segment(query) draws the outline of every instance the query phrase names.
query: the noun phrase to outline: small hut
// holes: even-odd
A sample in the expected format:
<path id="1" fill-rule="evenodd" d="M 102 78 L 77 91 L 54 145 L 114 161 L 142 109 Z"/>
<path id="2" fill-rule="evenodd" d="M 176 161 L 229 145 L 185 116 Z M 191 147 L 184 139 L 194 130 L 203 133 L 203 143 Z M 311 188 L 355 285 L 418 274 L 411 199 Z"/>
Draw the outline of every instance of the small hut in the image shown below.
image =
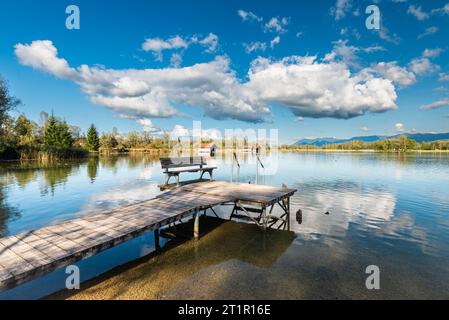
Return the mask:
<path id="1" fill-rule="evenodd" d="M 216 144 L 212 143 L 202 143 L 200 146 L 199 153 L 202 154 L 207 154 L 211 156 L 215 156 L 217 149 L 217 148 Z"/>

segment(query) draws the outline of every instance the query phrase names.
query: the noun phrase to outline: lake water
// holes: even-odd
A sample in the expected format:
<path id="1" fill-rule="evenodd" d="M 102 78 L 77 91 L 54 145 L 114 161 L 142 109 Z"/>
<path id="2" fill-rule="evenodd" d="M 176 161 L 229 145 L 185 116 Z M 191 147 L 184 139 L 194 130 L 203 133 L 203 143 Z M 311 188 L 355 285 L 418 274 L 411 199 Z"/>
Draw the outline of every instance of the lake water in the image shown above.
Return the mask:
<path id="1" fill-rule="evenodd" d="M 293 214 L 300 208 L 303 212 L 302 224 L 298 223 L 292 213 L 291 229 L 294 233 L 272 232 L 266 235 L 252 226 L 240 224 L 225 224 L 213 230 L 196 244 L 192 241 L 164 252 L 158 260 L 153 257 L 128 268 L 121 274 L 116 272 L 102 281 L 90 284 L 83 298 L 237 298 L 330 299 L 425 298 L 449 298 L 449 154 L 405 155 L 366 153 L 272 153 L 261 157 L 264 168 L 249 155 L 239 155 L 240 169 L 228 158 L 216 157 L 218 168 L 213 178 L 278 186 L 282 184 L 298 189 L 291 202 Z M 163 181 L 159 160 L 150 156 L 96 158 L 46 167 L 37 167 L 32 163 L 21 164 L 14 163 L 0 164 L 0 237 L 8 236 L 107 208 L 111 208 L 151 198 L 160 193 L 157 185 Z M 154 251 L 153 235 L 147 234 L 78 263 L 84 281 L 125 263 L 147 255 Z M 0 299 L 21 298 L 40 298 L 65 287 L 65 269 L 60 269 L 46 276 L 0 294 Z M 367 290 L 365 268 L 375 264 L 380 270 L 380 290 Z M 163 282 L 163 277 L 170 269 L 177 274 L 169 284 Z M 181 179 L 197 178 L 197 174 L 185 174 Z M 158 284 L 157 292 L 149 287 L 151 281 Z M 228 208 L 220 208 L 220 214 L 226 216 Z M 103 295 L 97 295 L 103 285 Z M 179 271 L 172 270 L 174 263 Z"/>

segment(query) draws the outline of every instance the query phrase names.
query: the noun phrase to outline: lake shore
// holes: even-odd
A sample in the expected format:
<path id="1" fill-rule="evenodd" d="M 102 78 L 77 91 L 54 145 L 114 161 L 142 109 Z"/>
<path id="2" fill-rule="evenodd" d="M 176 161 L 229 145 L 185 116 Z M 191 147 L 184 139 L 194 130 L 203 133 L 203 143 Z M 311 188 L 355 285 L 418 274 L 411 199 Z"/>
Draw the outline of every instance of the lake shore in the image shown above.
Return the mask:
<path id="1" fill-rule="evenodd" d="M 46 160 L 44 161 L 38 158 L 16 159 L 0 159 L 0 163 L 29 162 L 44 162 L 48 163 L 62 161 L 81 159 L 85 159 L 96 156 L 100 157 L 119 156 L 146 154 L 150 155 L 169 156 L 173 150 L 163 149 L 148 149 L 140 148 L 138 149 L 130 149 L 125 151 L 93 152 L 89 152 L 78 157 L 73 157 L 65 159 Z M 267 152 L 296 153 L 366 153 L 389 154 L 449 154 L 449 150 L 408 150 L 404 152 L 392 151 L 382 151 L 371 149 L 358 150 L 356 149 L 347 150 L 335 149 L 278 149 L 269 151 Z M 241 153 L 251 153 L 246 151 L 231 149 L 224 150 L 219 150 L 217 153 L 222 155 L 234 153 L 234 152 Z M 175 151 L 184 155 L 193 154 L 193 150 L 189 149 L 183 149 Z"/>
<path id="2" fill-rule="evenodd" d="M 279 152 L 305 153 L 376 153 L 383 154 L 381 153 L 390 154 L 404 154 L 411 153 L 409 154 L 416 153 L 429 153 L 434 154 L 442 153 L 446 154 L 449 153 L 449 150 L 408 150 L 404 152 L 392 151 L 382 151 L 371 149 L 358 150 L 356 149 L 347 150 L 335 149 L 278 149 Z"/>

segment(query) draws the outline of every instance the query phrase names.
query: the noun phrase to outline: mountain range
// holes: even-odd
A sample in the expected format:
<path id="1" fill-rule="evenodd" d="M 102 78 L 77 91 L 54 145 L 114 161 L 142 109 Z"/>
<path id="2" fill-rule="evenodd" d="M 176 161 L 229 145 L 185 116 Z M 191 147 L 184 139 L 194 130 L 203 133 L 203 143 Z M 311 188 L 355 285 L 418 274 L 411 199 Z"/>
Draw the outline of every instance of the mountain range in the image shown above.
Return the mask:
<path id="1" fill-rule="evenodd" d="M 429 142 L 441 140 L 449 140 L 449 133 L 406 133 L 389 136 L 381 136 L 377 135 L 367 136 L 358 136 L 347 139 L 328 138 L 304 139 L 299 140 L 292 145 L 310 145 L 317 146 L 321 147 L 330 144 L 336 144 L 349 142 L 353 141 L 374 142 L 387 139 L 393 139 L 397 138 L 402 135 L 404 135 L 418 142 Z"/>

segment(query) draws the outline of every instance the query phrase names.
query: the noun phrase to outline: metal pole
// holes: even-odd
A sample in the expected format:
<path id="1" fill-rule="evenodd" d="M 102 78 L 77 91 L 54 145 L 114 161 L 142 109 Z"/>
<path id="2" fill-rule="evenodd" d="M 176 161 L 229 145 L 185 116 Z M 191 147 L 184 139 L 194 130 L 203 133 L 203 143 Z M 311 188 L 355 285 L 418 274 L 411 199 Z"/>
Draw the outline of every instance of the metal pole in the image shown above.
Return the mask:
<path id="1" fill-rule="evenodd" d="M 232 182 L 234 181 L 233 177 L 234 179 L 234 160 L 232 157 L 231 172 L 231 182 Z"/>
<path id="2" fill-rule="evenodd" d="M 256 176 L 255 183 L 257 186 L 258 182 L 259 168 L 259 164 L 256 159 Z"/>

